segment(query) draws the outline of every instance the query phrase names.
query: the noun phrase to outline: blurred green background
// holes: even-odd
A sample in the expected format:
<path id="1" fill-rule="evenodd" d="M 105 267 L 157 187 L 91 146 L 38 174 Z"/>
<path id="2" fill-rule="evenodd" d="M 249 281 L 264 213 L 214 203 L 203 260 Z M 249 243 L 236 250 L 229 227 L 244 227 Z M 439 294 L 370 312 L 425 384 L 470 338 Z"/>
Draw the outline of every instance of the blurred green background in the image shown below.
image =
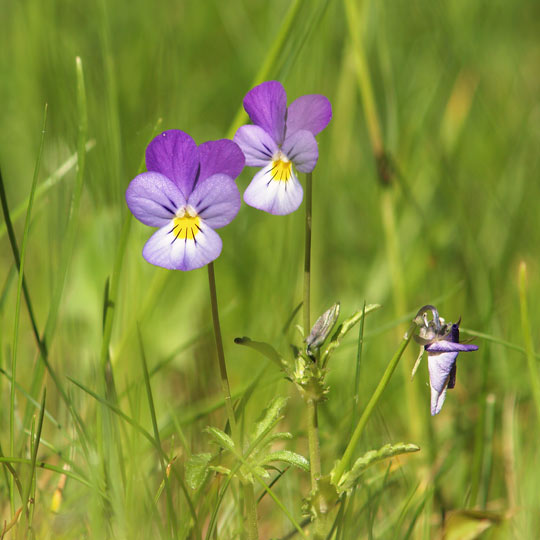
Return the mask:
<path id="1" fill-rule="evenodd" d="M 290 102 L 302 94 L 322 93 L 333 103 L 333 121 L 319 137 L 319 162 L 314 172 L 312 320 L 339 299 L 345 316 L 362 307 L 364 300 L 384 307 L 366 320 L 359 407 L 366 403 L 401 338 L 402 324 L 424 304 L 435 303 L 446 320 L 462 319 L 462 327 L 523 347 L 518 288 L 518 265 L 525 260 L 533 341 L 538 351 L 539 293 L 540 4 L 534 0 L 349 2 L 304 0 L 267 75 L 284 83 Z M 39 143 L 44 104 L 48 102 L 48 118 L 39 181 L 44 181 L 77 150 L 76 55 L 84 66 L 90 137 L 96 144 L 88 151 L 76 237 L 49 356 L 90 434 L 99 431 L 95 400 L 68 381 L 67 375 L 100 393 L 103 385 L 100 365 L 104 289 L 113 269 L 126 212 L 123 192 L 138 170 L 158 118 L 160 130 L 175 128 L 188 132 L 198 143 L 227 136 L 242 101 L 271 51 L 292 3 L 280 0 L 84 2 L 52 0 L 2 1 L 0 12 L 3 28 L 0 40 L 0 165 L 11 210 L 28 198 Z M 423 363 L 415 379 L 416 404 L 407 403 L 408 373 L 418 352 L 414 345 L 393 378 L 362 439 L 359 452 L 402 440 L 417 443 L 423 451 L 402 462 L 403 470 L 374 503 L 359 506 L 342 538 L 436 536 L 443 528 L 442 512 L 470 507 L 497 512 L 504 522 L 486 533 L 498 538 L 534 538 L 539 525 L 538 425 L 525 354 L 497 342 L 476 338 L 480 351 L 459 358 L 458 380 L 440 415 L 430 419 L 427 362 Z M 167 453 L 178 456 L 178 468 L 190 451 L 205 451 L 210 443 L 201 430 L 210 423 L 224 427 L 223 410 L 205 411 L 221 399 L 212 333 L 206 271 L 170 272 L 146 264 L 140 253 L 151 229 L 133 220 L 121 273 L 110 351 L 121 408 L 151 430 L 142 377 L 137 329 L 139 325 L 150 370 L 168 360 L 152 378 L 155 405 Z M 267 361 L 232 343 L 241 334 L 270 342 L 286 353 L 292 334 L 284 337 L 281 330 L 302 296 L 303 208 L 288 217 L 273 217 L 244 205 L 234 223 L 219 231 L 225 246 L 215 268 L 232 393 L 243 391 Z M 112 511 L 101 507 L 93 490 L 68 480 L 58 512 L 49 510 L 59 475 L 39 472 L 34 525 L 39 538 L 123 537 L 153 538 L 159 518 L 148 508 L 161 478 L 149 444 L 123 424 L 124 456 L 133 481 L 113 489 Z M 39 327 L 43 331 L 57 281 L 76 167 L 35 201 L 25 271 Z M 320 409 L 323 470 L 328 472 L 349 439 L 357 340 L 352 335 L 331 362 L 329 399 Z M 0 323 L 0 441 L 5 456 L 8 443 L 10 371 L 17 283 L 9 241 L 2 225 L 0 281 L 2 288 Z M 67 410 L 50 379 L 46 407 L 60 421 L 61 430 L 45 419 L 43 459 L 60 465 L 67 454 L 89 475 L 101 458 L 84 458 Z M 248 426 L 275 393 L 291 394 L 284 426 L 296 435 L 292 447 L 307 455 L 302 401 L 276 370 L 267 366 L 244 410 Z M 356 54 L 366 57 L 384 148 L 394 167 L 386 186 L 378 179 L 360 83 Z M 17 361 L 17 382 L 28 392 L 38 351 L 23 304 Z M 307 474 L 290 471 L 276 488 L 293 514 L 300 516 L 301 496 L 308 492 Z M 292 527 L 266 498 L 260 507 L 261 538 L 281 537 Z M 27 398 L 17 393 L 17 430 L 21 455 L 27 455 L 22 419 Z M 6 481 L 0 487 L 0 518 L 11 521 Z M 255 171 L 247 167 L 237 182 L 243 192 Z M 20 245 L 25 213 L 14 221 Z M 144 475 L 146 490 L 135 484 Z M 355 7 L 357 19 L 344 5 Z"/>

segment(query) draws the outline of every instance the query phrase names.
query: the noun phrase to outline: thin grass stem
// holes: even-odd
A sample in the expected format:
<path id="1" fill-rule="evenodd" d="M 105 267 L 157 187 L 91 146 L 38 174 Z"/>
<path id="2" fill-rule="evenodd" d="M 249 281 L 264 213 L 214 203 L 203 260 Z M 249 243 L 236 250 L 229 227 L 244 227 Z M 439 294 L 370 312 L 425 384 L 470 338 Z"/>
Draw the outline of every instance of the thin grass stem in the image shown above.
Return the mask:
<path id="1" fill-rule="evenodd" d="M 252 82 L 251 87 L 255 86 L 266 80 L 276 65 L 278 60 L 283 52 L 285 45 L 292 34 L 292 30 L 300 12 L 300 9 L 305 0 L 294 0 L 289 9 L 283 21 L 283 23 L 275 40 L 274 40 L 270 50 L 265 59 L 259 71 L 256 75 Z M 232 138 L 237 129 L 245 122 L 247 115 L 241 106 L 232 122 L 229 130 L 227 134 L 227 138 Z"/>
<path id="2" fill-rule="evenodd" d="M 12 352 L 11 373 L 12 380 L 11 384 L 10 399 L 9 447 L 10 455 L 14 457 L 15 439 L 15 401 L 16 379 L 19 326 L 20 318 L 20 311 L 22 296 L 24 271 L 30 228 L 31 219 L 34 197 L 38 179 L 45 138 L 48 107 L 46 103 L 44 110 L 40 142 L 39 148 L 34 170 L 24 228 L 21 248 L 19 274 L 15 309 Z M 15 512 L 15 505 L 13 480 L 11 476 L 10 494 L 11 510 L 13 515 Z"/>
<path id="3" fill-rule="evenodd" d="M 371 397 L 359 420 L 342 457 L 339 461 L 334 470 L 332 476 L 333 483 L 337 485 L 343 474 L 350 463 L 357 444 L 362 434 L 366 424 L 386 387 L 405 350 L 410 342 L 417 327 L 416 323 L 413 322 L 403 337 L 402 341 L 398 349 L 389 363 L 379 383 Z"/>
<path id="4" fill-rule="evenodd" d="M 149 408 L 153 427 L 154 437 L 158 445 L 161 447 L 161 440 L 157 420 L 149 373 L 140 328 L 138 334 L 142 367 Z M 160 454 L 160 461 L 166 493 L 167 501 L 168 521 L 171 525 L 172 533 L 175 539 L 178 535 L 178 528 L 175 509 L 174 510 L 170 485 L 167 469 L 168 464 L 164 454 Z"/>
<path id="5" fill-rule="evenodd" d="M 23 515 L 27 526 L 21 526 L 18 531 L 19 537 L 22 538 L 24 529 L 31 527 L 31 514 L 28 507 L 31 490 L 35 480 L 37 455 L 41 438 L 45 410 L 46 392 L 46 388 L 44 388 L 43 393 L 37 427 L 35 434 L 32 434 L 31 441 L 31 461 L 30 476 L 23 495 L 22 503 L 24 510 Z"/>
<path id="6" fill-rule="evenodd" d="M 522 261 L 519 268 L 519 289 L 520 301 L 521 321 L 523 337 L 525 345 L 529 375 L 532 392 L 537 414 L 537 421 L 540 421 L 540 382 L 537 365 L 535 359 L 534 349 L 529 318 L 527 298 L 527 272 L 526 263 Z"/>

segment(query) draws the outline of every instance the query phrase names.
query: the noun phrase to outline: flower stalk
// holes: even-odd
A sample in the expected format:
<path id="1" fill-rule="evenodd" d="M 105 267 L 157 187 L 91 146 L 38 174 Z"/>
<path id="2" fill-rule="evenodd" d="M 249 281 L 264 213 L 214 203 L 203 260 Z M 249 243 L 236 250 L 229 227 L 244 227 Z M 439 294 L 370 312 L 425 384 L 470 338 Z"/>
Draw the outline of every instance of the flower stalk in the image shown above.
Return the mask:
<path id="1" fill-rule="evenodd" d="M 310 284 L 311 262 L 311 242 L 312 220 L 312 173 L 306 173 L 306 193 L 305 204 L 306 208 L 305 219 L 305 246 L 304 269 L 303 305 L 303 313 L 304 333 L 307 337 L 311 327 L 310 322 Z"/>
<path id="2" fill-rule="evenodd" d="M 259 536 L 258 534 L 257 513 L 257 506 L 254 493 L 254 487 L 252 483 L 247 483 L 243 485 L 244 498 L 247 516 L 247 524 L 248 540 L 258 540 Z"/>
<path id="3" fill-rule="evenodd" d="M 211 304 L 213 325 L 220 375 L 221 385 L 225 403 L 225 407 L 231 430 L 233 440 L 240 450 L 237 426 L 233 408 L 225 358 L 219 318 L 217 295 L 216 288 L 214 266 L 212 261 L 207 265 L 208 271 L 209 287 Z"/>
<path id="4" fill-rule="evenodd" d="M 215 277 L 214 266 L 212 261 L 207 265 L 214 332 L 222 390 L 224 397 L 226 411 L 231 431 L 232 438 L 239 453 L 242 453 L 242 446 L 241 437 L 238 430 L 231 397 L 230 387 L 225 359 L 223 344 L 220 325 Z M 254 494 L 253 484 L 246 482 L 242 482 L 247 518 L 247 530 L 249 540 L 258 540 L 257 510 L 257 506 Z"/>
<path id="5" fill-rule="evenodd" d="M 310 286 L 311 264 L 311 243 L 312 221 L 312 173 L 306 173 L 306 182 L 305 205 L 306 209 L 305 218 L 305 246 L 304 269 L 303 306 L 303 314 L 304 332 L 306 337 L 311 327 L 310 322 Z M 308 435 L 308 441 L 310 461 L 311 486 L 313 491 L 317 489 L 317 478 L 321 475 L 320 448 L 318 430 L 317 403 L 309 397 L 306 401 L 307 407 Z"/>

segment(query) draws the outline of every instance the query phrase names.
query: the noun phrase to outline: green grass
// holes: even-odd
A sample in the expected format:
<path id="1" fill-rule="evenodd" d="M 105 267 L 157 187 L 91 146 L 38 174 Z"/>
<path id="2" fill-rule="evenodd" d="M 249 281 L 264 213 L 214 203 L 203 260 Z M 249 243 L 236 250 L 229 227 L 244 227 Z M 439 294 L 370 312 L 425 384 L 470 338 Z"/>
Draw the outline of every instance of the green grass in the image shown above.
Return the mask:
<path id="1" fill-rule="evenodd" d="M 334 538 L 432 538 L 445 529 L 452 539 L 483 533 L 485 538 L 535 538 L 539 527 L 538 392 L 540 261 L 539 201 L 540 9 L 534 0 L 478 2 L 383 2 L 326 0 L 169 2 L 91 3 L 7 0 L 1 7 L 3 30 L 0 42 L 0 166 L 14 238 L 4 217 L 0 227 L 0 534 L 6 523 L 6 538 L 208 538 L 242 538 L 241 485 L 212 472 L 196 490 L 186 483 L 186 467 L 192 455 L 218 450 L 204 430 L 209 425 L 225 429 L 226 417 L 215 353 L 206 269 L 173 273 L 147 264 L 140 253 L 151 230 L 130 217 L 124 201 L 125 188 L 141 168 L 145 147 L 156 132 L 177 127 L 191 134 L 198 143 L 231 135 L 245 121 L 240 102 L 256 82 L 278 77 L 291 100 L 303 94 L 322 93 L 333 103 L 333 121 L 319 137 L 319 162 L 313 174 L 313 224 L 311 282 L 311 321 L 339 300 L 342 320 L 369 303 L 383 306 L 345 337 L 328 364 L 329 399 L 318 406 L 322 473 L 328 474 L 349 444 L 356 420 L 362 417 L 411 319 L 422 304 L 434 303 L 447 320 L 463 319 L 462 339 L 472 338 L 481 350 L 460 356 L 456 385 L 438 416 L 430 418 L 427 362 L 423 362 L 411 384 L 409 374 L 418 351 L 412 343 L 367 418 L 351 459 L 390 443 L 415 443 L 421 451 L 372 465 L 331 516 Z M 240 430 L 247 435 L 273 396 L 290 397 L 278 430 L 293 433 L 281 446 L 308 456 L 305 404 L 275 364 L 253 349 L 233 343 L 239 335 L 270 343 L 283 355 L 300 342 L 301 309 L 284 329 L 303 296 L 304 209 L 285 217 L 274 217 L 243 205 L 238 217 L 220 232 L 225 247 L 215 266 L 226 362 Z M 255 480 L 260 538 L 284 538 L 298 527 L 310 532 L 301 507 L 310 490 L 309 472 L 292 467 Z M 381 147 L 388 159 L 388 183 L 380 182 L 374 156 Z M 254 170 L 246 169 L 237 181 L 243 192 Z M 223 455 L 211 464 L 235 468 L 231 456 Z M 49 108 L 42 152 L 40 147 L 44 104 Z M 16 273 L 15 242 L 24 268 L 24 280 Z M 12 521 L 27 496 L 34 502 Z M 36 186 L 33 171 L 40 160 Z"/>

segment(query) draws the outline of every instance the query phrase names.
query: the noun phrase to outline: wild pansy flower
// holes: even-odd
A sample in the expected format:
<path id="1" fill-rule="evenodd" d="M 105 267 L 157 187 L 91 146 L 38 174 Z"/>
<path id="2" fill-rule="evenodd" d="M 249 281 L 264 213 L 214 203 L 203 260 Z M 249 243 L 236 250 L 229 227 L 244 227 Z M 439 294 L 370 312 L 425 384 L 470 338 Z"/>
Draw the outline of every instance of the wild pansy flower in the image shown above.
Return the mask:
<path id="1" fill-rule="evenodd" d="M 241 150 L 234 142 L 227 140 L 210 141 L 197 146 L 190 136 L 179 130 L 168 130 L 153 139 L 146 149 L 146 164 L 148 172 L 140 174 L 132 180 L 126 191 L 127 205 L 135 217 L 146 225 L 159 228 L 146 243 L 143 249 L 143 256 L 149 263 L 166 268 L 187 271 L 205 266 L 220 255 L 222 248 L 222 240 L 214 230 L 230 223 L 238 213 L 241 203 L 241 197 L 234 180 L 243 169 L 245 160 Z"/>
<path id="2" fill-rule="evenodd" d="M 437 310 L 434 306 L 428 305 L 420 309 L 414 321 L 420 326 L 419 336 L 415 336 L 415 340 L 420 343 L 428 354 L 428 364 L 431 392 L 431 416 L 439 413 L 445 400 L 447 390 L 455 387 L 457 365 L 456 364 L 458 353 L 477 350 L 479 346 L 459 343 L 459 326 L 460 322 L 447 324 L 439 315 Z M 428 321 L 427 314 L 430 310 L 432 314 L 432 320 Z"/>
<path id="3" fill-rule="evenodd" d="M 287 108 L 287 97 L 283 86 L 277 81 L 268 81 L 257 86 L 248 92 L 243 101 L 244 107 L 254 125 L 240 126 L 234 137 L 234 141 L 240 146 L 246 158 L 246 166 L 263 167 L 255 176 L 244 193 L 244 200 L 248 205 L 275 215 L 284 215 L 293 212 L 300 206 L 303 196 L 303 189 L 298 180 L 294 167 L 300 172 L 309 173 L 314 169 L 318 158 L 318 148 L 315 136 L 327 126 L 332 116 L 331 104 L 327 98 L 321 95 L 305 95 L 295 100 Z"/>

